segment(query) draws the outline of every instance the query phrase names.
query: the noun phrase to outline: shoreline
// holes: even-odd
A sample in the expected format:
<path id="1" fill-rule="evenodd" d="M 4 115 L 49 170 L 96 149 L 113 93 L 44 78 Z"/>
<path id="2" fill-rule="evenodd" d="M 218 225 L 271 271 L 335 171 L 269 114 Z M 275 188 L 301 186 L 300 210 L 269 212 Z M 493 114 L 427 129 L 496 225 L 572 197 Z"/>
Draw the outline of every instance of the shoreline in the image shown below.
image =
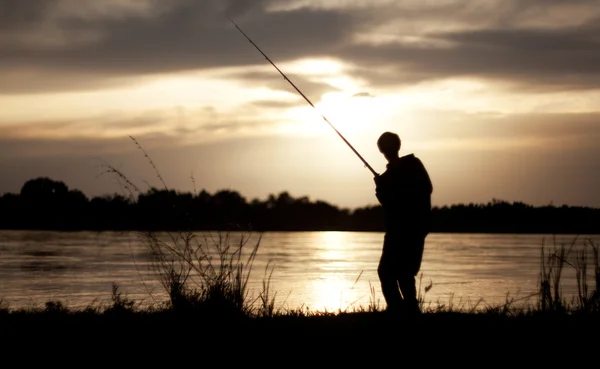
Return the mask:
<path id="1" fill-rule="evenodd" d="M 147 230 L 141 229 L 56 229 L 34 228 L 0 228 L 0 232 L 46 232 L 69 233 L 79 233 L 88 232 L 95 233 L 112 232 L 116 233 L 125 232 L 135 232 L 143 234 L 170 233 L 184 233 L 188 232 L 197 233 L 205 232 L 224 233 L 305 233 L 332 232 L 365 233 L 385 233 L 385 230 L 357 230 L 335 229 L 325 230 L 321 229 L 309 230 L 304 229 L 296 230 L 282 230 L 272 229 L 268 230 L 246 229 L 166 229 L 162 230 L 158 229 Z M 431 231 L 428 235 L 439 234 L 462 234 L 485 235 L 495 234 L 502 235 L 529 235 L 533 236 L 538 235 L 550 236 L 554 235 L 567 236 L 578 236 L 582 237 L 591 236 L 600 236 L 600 231 L 585 233 L 579 232 L 575 233 L 565 232 L 547 232 L 525 231 L 519 232 L 505 231 L 492 231 L 488 232 L 484 231 L 462 231 Z"/>

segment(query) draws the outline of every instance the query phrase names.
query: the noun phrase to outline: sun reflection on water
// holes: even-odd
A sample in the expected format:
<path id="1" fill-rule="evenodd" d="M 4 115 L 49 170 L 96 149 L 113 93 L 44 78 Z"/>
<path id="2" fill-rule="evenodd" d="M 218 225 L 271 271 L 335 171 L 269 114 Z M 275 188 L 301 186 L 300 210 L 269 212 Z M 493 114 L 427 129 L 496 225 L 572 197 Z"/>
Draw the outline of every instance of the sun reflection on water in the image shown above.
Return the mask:
<path id="1" fill-rule="evenodd" d="M 307 291 L 313 298 L 314 306 L 311 308 L 321 311 L 335 311 L 351 309 L 358 306 L 364 292 L 354 288 L 355 281 L 360 274 L 359 266 L 356 260 L 352 258 L 353 245 L 352 242 L 344 232 L 321 232 L 319 242 L 321 246 L 317 250 L 314 256 L 318 263 L 318 271 L 310 280 L 310 284 Z"/>

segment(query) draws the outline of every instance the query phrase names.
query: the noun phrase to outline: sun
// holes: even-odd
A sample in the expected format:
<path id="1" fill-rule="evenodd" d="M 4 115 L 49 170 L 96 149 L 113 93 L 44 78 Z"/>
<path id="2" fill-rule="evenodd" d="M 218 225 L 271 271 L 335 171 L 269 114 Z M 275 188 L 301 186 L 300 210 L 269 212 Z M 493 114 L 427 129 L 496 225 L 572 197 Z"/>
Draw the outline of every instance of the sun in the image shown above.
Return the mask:
<path id="1" fill-rule="evenodd" d="M 323 116 L 324 115 L 331 124 L 342 133 L 354 134 L 366 131 L 370 128 L 370 123 L 376 114 L 375 107 L 372 96 L 367 94 L 359 94 L 351 95 L 340 93 L 331 93 L 323 95 L 320 101 L 315 106 Z"/>
<path id="2" fill-rule="evenodd" d="M 304 135 L 330 135 L 332 129 L 323 118 L 323 117 L 336 129 L 343 135 L 356 136 L 373 129 L 373 125 L 382 118 L 382 114 L 386 111 L 376 99 L 367 93 L 352 94 L 337 92 L 331 92 L 323 95 L 319 101 L 314 104 L 315 109 L 309 106 L 294 107 L 281 114 L 283 118 L 290 122 L 282 130 L 290 133 Z"/>

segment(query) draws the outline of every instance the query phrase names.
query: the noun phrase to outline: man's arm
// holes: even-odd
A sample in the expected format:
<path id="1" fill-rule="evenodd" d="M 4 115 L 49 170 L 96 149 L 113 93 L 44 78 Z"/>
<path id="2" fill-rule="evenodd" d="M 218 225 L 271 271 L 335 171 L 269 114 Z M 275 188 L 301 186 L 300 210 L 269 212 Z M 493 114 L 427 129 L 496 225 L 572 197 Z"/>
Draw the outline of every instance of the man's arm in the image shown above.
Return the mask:
<path id="1" fill-rule="evenodd" d="M 417 160 L 419 172 L 418 170 L 418 177 L 420 182 L 423 186 L 423 189 L 428 192 L 426 193 L 432 194 L 433 190 L 433 185 L 427 170 L 426 169 L 424 165 L 420 159 Z"/>
<path id="2" fill-rule="evenodd" d="M 388 194 L 388 186 L 386 182 L 385 178 L 380 175 L 378 175 L 374 177 L 374 181 L 376 186 L 375 189 L 375 193 L 376 197 L 381 205 L 384 207 L 387 205 L 388 201 L 387 202 Z"/>

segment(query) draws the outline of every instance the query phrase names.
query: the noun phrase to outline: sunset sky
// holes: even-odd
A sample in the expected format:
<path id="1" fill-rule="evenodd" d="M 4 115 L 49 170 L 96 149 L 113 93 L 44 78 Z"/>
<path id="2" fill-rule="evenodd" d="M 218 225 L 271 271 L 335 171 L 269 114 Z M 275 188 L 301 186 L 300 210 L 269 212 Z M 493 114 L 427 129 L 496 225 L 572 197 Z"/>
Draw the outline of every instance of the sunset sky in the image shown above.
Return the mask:
<path id="1" fill-rule="evenodd" d="M 401 155 L 415 153 L 426 165 L 434 185 L 433 205 L 490 202 L 493 198 L 544 206 L 548 203 L 600 207 L 600 8 L 598 0 L 376 1 L 259 0 L 255 1 L 194 0 L 0 0 L 0 193 L 18 192 L 26 180 L 45 175 L 82 191 L 90 197 L 121 191 L 114 175 L 102 174 L 104 162 L 114 166 L 140 186 L 160 184 L 151 166 L 129 136 L 133 136 L 151 156 L 169 188 L 184 191 L 226 189 L 236 190 L 249 200 L 285 191 L 349 208 L 376 204 L 372 174 L 320 116 L 324 114 L 378 173 L 385 170 L 385 160 L 377 150 L 376 140 L 383 131 L 397 132 L 402 140 Z M 319 109 L 313 109 L 233 26 L 228 14 Z"/>

